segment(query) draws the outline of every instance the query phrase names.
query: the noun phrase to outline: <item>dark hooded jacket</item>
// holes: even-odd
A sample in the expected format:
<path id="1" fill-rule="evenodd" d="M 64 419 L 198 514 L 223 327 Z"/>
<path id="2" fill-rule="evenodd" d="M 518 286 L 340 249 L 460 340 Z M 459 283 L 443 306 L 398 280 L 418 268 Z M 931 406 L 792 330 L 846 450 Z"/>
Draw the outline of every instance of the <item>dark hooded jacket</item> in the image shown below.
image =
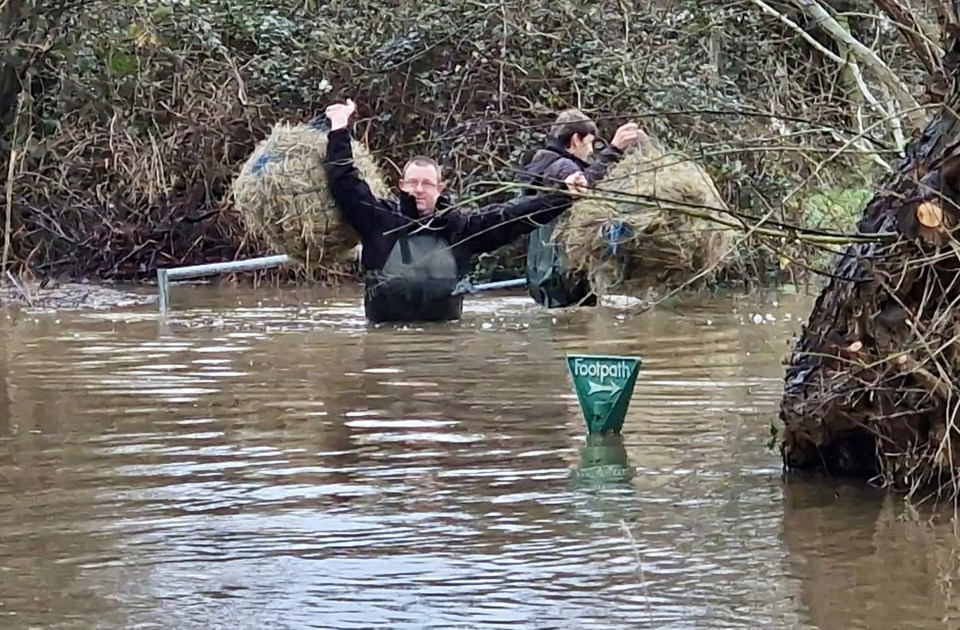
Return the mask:
<path id="1" fill-rule="evenodd" d="M 591 186 L 597 183 L 605 177 L 610 166 L 618 162 L 623 156 L 622 151 L 612 145 L 607 145 L 599 154 L 597 159 L 591 163 L 583 160 L 573 154 L 558 140 L 550 138 L 543 149 L 538 150 L 523 169 L 524 174 L 521 179 L 524 183 L 548 186 L 561 182 L 568 176 L 577 171 L 582 171 Z M 536 192 L 533 188 L 527 192 Z"/>
<path id="2" fill-rule="evenodd" d="M 559 253 L 552 240 L 556 224 L 554 220 L 532 232 L 528 237 L 526 263 L 526 275 L 528 292 L 537 303 L 548 308 L 559 308 L 573 305 L 592 306 L 598 302 L 584 274 L 571 272 L 565 269 Z M 612 145 L 606 146 L 593 163 L 589 163 L 570 153 L 562 143 L 555 139 L 550 139 L 545 148 L 538 150 L 524 167 L 521 181 L 536 186 L 552 186 L 574 172 L 582 170 L 590 185 L 594 185 L 605 177 L 609 168 L 623 157 L 623 153 Z"/>
<path id="3" fill-rule="evenodd" d="M 451 208 L 449 198 L 442 196 L 433 215 L 420 219 L 414 197 L 400 191 L 398 200 L 376 197 L 353 164 L 350 132 L 346 128 L 328 132 L 327 156 L 324 163 L 332 195 L 347 223 L 357 231 L 362 243 L 361 265 L 366 275 L 366 305 L 368 316 L 377 321 L 449 320 L 458 318 L 462 297 L 448 298 L 459 279 L 467 273 L 473 255 L 494 250 L 555 219 L 571 206 L 572 198 L 565 188 L 552 193 L 523 196 L 505 203 L 493 204 L 475 210 Z"/>

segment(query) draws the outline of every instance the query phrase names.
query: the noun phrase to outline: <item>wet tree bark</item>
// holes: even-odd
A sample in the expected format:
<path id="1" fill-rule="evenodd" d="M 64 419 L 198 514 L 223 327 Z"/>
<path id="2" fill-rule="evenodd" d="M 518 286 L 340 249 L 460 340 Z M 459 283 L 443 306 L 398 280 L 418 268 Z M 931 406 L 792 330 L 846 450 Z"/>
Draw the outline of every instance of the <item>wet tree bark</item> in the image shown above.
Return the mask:
<path id="1" fill-rule="evenodd" d="M 833 277 L 819 296 L 789 359 L 780 414 L 785 428 L 780 452 L 787 468 L 816 469 L 839 475 L 878 477 L 879 482 L 903 490 L 945 482 L 944 474 L 960 472 L 960 387 L 960 245 L 954 235 L 960 223 L 960 26 L 960 0 L 952 0 L 950 21 L 945 24 L 943 74 L 949 88 L 935 116 L 910 144 L 899 168 L 867 206 L 858 227 L 862 234 L 891 233 L 892 237 L 848 246 L 837 259 Z"/>

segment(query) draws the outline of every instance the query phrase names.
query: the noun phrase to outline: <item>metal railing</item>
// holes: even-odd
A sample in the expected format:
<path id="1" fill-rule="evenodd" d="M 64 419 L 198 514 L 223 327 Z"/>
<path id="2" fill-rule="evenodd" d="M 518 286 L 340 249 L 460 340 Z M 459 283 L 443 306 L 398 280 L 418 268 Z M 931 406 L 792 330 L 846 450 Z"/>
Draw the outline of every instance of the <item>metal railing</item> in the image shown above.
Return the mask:
<path id="1" fill-rule="evenodd" d="M 288 254 L 271 256 L 251 259 L 171 268 L 167 269 L 163 268 L 157 269 L 157 278 L 159 297 L 159 309 L 162 314 L 166 314 L 169 308 L 170 286 L 170 280 L 186 279 L 209 276 L 227 272 L 234 272 L 260 270 L 285 264 L 290 260 Z"/>
<path id="2" fill-rule="evenodd" d="M 170 268 L 157 268 L 157 279 L 159 298 L 159 311 L 164 315 L 168 312 L 170 301 L 170 284 L 171 280 L 187 279 L 210 276 L 228 272 L 236 272 L 261 270 L 286 264 L 290 259 L 288 255 L 276 255 L 265 257 L 234 261 Z M 523 278 L 517 279 L 493 282 L 474 285 L 468 280 L 461 281 L 453 292 L 454 295 L 466 293 L 475 293 L 490 290 L 526 286 L 527 280 Z"/>

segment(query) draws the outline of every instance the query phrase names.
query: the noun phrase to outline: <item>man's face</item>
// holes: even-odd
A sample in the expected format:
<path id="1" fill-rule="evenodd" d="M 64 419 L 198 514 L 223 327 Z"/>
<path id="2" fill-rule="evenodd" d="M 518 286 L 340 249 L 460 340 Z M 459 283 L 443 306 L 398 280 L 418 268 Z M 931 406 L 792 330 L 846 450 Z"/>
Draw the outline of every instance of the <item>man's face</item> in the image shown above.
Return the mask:
<path id="1" fill-rule="evenodd" d="M 576 134 L 571 138 L 569 150 L 572 154 L 584 161 L 588 161 L 594 152 L 595 135 L 591 134 L 584 136 Z"/>
<path id="2" fill-rule="evenodd" d="M 400 182 L 400 189 L 415 198 L 419 215 L 423 217 L 433 213 L 436 207 L 437 201 L 444 189 L 444 185 L 439 181 L 438 172 L 432 165 L 409 164 L 406 169 Z"/>

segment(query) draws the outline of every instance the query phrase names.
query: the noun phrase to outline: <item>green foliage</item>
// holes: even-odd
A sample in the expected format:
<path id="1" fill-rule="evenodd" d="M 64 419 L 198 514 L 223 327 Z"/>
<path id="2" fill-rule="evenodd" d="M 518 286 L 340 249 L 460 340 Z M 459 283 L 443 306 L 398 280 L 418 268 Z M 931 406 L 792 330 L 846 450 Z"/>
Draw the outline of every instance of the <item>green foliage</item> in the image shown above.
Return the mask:
<path id="1" fill-rule="evenodd" d="M 52 154 L 26 165 L 36 176 L 24 205 L 83 208 L 90 217 L 74 216 L 69 239 L 47 225 L 18 246 L 25 254 L 41 243 L 50 258 L 70 252 L 71 240 L 102 251 L 103 241 L 88 239 L 88 224 L 110 207 L 128 221 L 158 229 L 164 219 L 230 204 L 225 195 L 232 175 L 274 121 L 311 119 L 334 99 L 354 98 L 359 106 L 356 130 L 386 167 L 417 153 L 435 154 L 447 165 L 453 189 L 467 196 L 478 181 L 514 177 L 523 154 L 543 142 L 545 128 L 560 109 L 577 105 L 596 118 L 608 140 L 618 124 L 633 119 L 667 145 L 702 161 L 733 206 L 760 215 L 815 169 L 820 155 L 808 151 L 839 148 L 843 142 L 828 130 L 855 125 L 837 63 L 819 60 L 806 41 L 754 6 L 714 0 L 666 3 L 586 2 L 582 0 L 470 0 L 465 2 L 338 0 L 122 0 L 94 0 L 68 12 L 56 46 L 36 72 L 31 111 L 34 132 L 45 141 Z M 121 259 L 138 274 L 156 264 L 156 253 L 114 234 L 117 256 L 89 264 L 94 272 Z M 843 155 L 821 170 L 821 184 L 831 186 L 831 174 L 861 169 L 862 157 Z M 916 72 L 916 62 L 898 53 L 895 33 L 881 52 L 904 77 Z M 794 221 L 827 222 L 829 202 L 812 198 Z M 216 251 L 165 251 L 171 258 L 222 256 L 226 242 Z M 841 216 L 855 210 L 840 196 Z M 883 142 L 883 126 L 866 135 Z M 876 120 L 865 110 L 864 126 Z"/>
<path id="2" fill-rule="evenodd" d="M 854 232 L 865 207 L 873 195 L 872 191 L 865 189 L 846 188 L 813 193 L 805 199 L 804 207 L 802 213 L 805 226 L 816 229 L 843 232 Z"/>

